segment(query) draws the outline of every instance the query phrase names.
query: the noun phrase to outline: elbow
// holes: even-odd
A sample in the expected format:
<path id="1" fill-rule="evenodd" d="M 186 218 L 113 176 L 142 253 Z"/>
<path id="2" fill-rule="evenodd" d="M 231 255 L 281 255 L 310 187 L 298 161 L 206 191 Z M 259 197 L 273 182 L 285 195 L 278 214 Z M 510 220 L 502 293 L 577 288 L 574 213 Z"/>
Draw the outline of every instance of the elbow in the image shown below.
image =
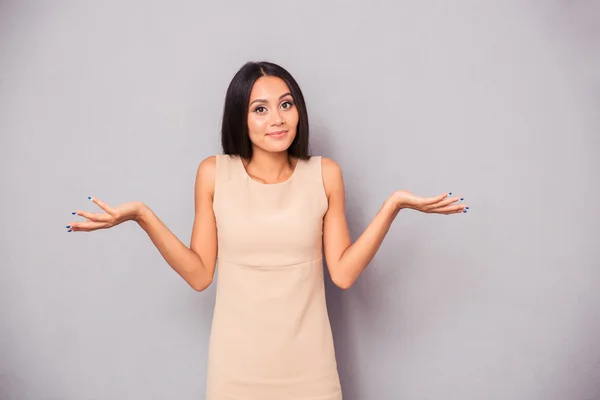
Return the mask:
<path id="1" fill-rule="evenodd" d="M 192 287 L 196 292 L 201 292 L 207 289 L 212 283 L 214 275 L 215 268 L 215 264 L 208 266 L 202 263 L 202 261 L 199 256 L 198 258 L 200 262 L 197 266 L 196 264 L 193 269 L 187 272 L 184 278 L 191 288 Z"/>
<path id="2" fill-rule="evenodd" d="M 355 281 L 350 278 L 351 277 L 345 276 L 332 276 L 332 280 L 335 285 L 339 288 L 343 290 L 345 290 L 349 289 L 353 285 Z"/>
<path id="3" fill-rule="evenodd" d="M 212 284 L 213 278 L 213 274 L 209 273 L 203 268 L 193 274 L 186 280 L 191 287 L 197 292 L 201 292 L 205 290 Z"/>
<path id="4" fill-rule="evenodd" d="M 208 288 L 211 284 L 212 283 L 212 279 L 207 279 L 209 280 L 195 280 L 188 282 L 191 288 L 198 292 L 201 292 Z"/>

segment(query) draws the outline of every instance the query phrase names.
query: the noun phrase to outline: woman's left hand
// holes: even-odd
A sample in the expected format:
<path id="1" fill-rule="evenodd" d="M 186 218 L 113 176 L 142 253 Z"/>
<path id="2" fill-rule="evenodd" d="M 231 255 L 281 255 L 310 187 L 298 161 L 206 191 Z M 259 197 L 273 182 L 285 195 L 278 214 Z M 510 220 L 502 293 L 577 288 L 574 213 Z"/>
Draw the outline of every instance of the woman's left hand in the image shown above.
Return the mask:
<path id="1" fill-rule="evenodd" d="M 465 199 L 459 196 L 451 197 L 452 193 L 445 193 L 435 197 L 422 197 L 405 190 L 400 190 L 393 193 L 390 199 L 394 205 L 398 210 L 405 208 L 409 208 L 426 213 L 432 213 L 449 215 L 450 214 L 466 213 L 469 208 L 467 204 L 454 204 L 458 201 L 462 201 Z"/>

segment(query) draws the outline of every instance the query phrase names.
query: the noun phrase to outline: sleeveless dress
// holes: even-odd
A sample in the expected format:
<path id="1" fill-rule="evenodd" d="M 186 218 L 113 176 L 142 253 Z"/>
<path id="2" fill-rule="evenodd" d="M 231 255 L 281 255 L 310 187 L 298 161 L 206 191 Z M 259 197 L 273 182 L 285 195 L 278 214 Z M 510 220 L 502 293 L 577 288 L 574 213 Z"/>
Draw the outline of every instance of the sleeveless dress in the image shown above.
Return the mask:
<path id="1" fill-rule="evenodd" d="M 247 173 L 241 158 L 237 156 L 217 155 L 215 185 L 213 204 L 218 234 L 218 248 L 216 278 L 216 298 L 209 344 L 206 400 L 342 400 L 342 395 L 325 295 L 322 244 L 322 223 L 328 204 L 321 175 L 321 157 L 314 156 L 307 160 L 299 159 L 293 173 L 289 179 L 281 183 L 265 184 L 252 179 Z"/>

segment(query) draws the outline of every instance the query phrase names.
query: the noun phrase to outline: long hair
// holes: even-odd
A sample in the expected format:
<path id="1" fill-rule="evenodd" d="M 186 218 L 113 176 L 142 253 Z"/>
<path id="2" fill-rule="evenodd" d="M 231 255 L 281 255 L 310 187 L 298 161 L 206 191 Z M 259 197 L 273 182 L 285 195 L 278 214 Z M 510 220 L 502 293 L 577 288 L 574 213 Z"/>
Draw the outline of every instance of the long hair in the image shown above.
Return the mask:
<path id="1" fill-rule="evenodd" d="M 280 66 L 270 62 L 264 61 L 260 62 L 246 62 L 235 75 L 230 83 L 226 93 L 221 131 L 221 143 L 224 154 L 241 156 L 248 159 L 252 159 L 252 143 L 249 138 L 247 119 L 251 91 L 256 80 L 263 76 L 273 76 L 281 78 L 288 86 L 298 111 L 299 117 L 295 138 L 288 149 L 288 154 L 301 159 L 309 159 L 309 127 L 307 110 L 302 92 L 296 81 L 289 72 Z"/>

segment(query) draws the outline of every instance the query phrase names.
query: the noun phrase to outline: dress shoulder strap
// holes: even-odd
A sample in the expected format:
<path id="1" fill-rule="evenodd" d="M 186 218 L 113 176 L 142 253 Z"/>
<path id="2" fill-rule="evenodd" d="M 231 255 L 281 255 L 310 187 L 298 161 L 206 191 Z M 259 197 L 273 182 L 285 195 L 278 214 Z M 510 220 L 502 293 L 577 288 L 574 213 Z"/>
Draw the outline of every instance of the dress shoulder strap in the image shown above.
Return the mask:
<path id="1" fill-rule="evenodd" d="M 312 156 L 307 160 L 298 160 L 300 169 L 297 172 L 296 180 L 302 187 L 303 193 L 310 196 L 315 199 L 315 201 L 326 206 L 327 202 L 327 197 L 325 191 L 322 173 L 322 156 Z"/>
<path id="2" fill-rule="evenodd" d="M 238 176 L 238 168 L 239 157 L 235 156 L 231 156 L 226 154 L 216 154 L 216 162 L 215 185 L 219 183 L 226 182 L 231 180 Z"/>
<path id="3" fill-rule="evenodd" d="M 312 156 L 307 160 L 298 160 L 299 165 L 296 166 L 299 168 L 298 175 L 302 175 L 302 178 L 313 183 L 320 184 L 322 183 L 322 173 L 321 164 L 322 156 Z"/>

